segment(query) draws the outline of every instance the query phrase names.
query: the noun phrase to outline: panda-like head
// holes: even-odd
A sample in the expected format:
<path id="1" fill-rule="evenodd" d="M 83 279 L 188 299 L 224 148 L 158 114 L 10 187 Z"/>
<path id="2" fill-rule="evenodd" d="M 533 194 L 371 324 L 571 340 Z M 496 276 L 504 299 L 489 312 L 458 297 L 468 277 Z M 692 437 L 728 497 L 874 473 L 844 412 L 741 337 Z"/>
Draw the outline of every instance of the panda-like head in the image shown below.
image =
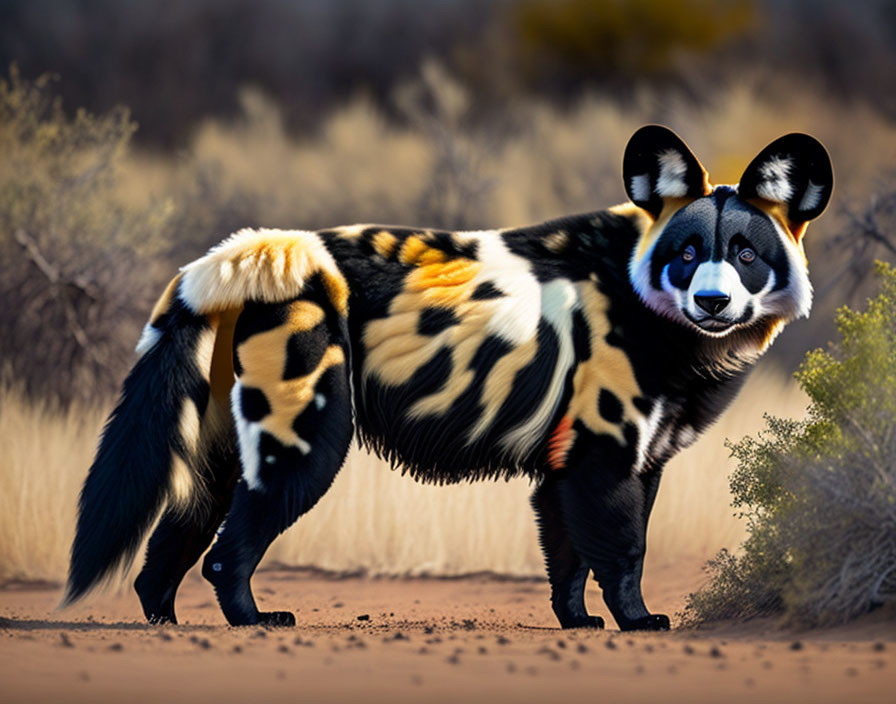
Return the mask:
<path id="1" fill-rule="evenodd" d="M 623 166 L 626 189 L 631 200 L 650 215 L 650 225 L 645 228 L 629 262 L 630 281 L 647 307 L 710 336 L 720 337 L 761 320 L 783 322 L 808 315 L 812 294 L 802 242 L 807 223 L 822 213 L 832 195 L 833 177 L 829 155 L 819 142 L 806 134 L 789 134 L 771 143 L 750 163 L 737 186 L 711 186 L 704 168 L 683 141 L 668 128 L 652 125 L 636 131 L 626 149 Z"/>

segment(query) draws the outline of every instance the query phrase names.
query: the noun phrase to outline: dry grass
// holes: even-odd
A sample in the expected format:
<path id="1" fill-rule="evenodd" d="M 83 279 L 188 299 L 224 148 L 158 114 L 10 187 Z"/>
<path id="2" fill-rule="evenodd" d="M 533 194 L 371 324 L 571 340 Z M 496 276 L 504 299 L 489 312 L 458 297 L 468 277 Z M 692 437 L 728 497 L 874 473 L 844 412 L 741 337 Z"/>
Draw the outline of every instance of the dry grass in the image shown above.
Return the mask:
<path id="1" fill-rule="evenodd" d="M 4 389 L 0 394 L 0 441 L 3 451 L 0 461 L 0 581 L 12 578 L 60 580 L 67 568 L 68 550 L 74 533 L 78 493 L 91 461 L 102 420 L 100 412 L 93 409 L 72 408 L 65 414 L 48 410 L 45 406 L 27 403 L 16 393 Z"/>
<path id="2" fill-rule="evenodd" d="M 367 100 L 353 99 L 322 122 L 319 131 L 299 139 L 290 136 L 277 106 L 256 91 L 244 92 L 244 118 L 236 122 L 209 121 L 198 129 L 190 147 L 177 157 L 132 153 L 124 160 L 115 193 L 136 209 L 158 205 L 171 214 L 164 235 L 172 256 L 144 272 L 145 278 L 167 279 L 175 267 L 237 227 L 246 225 L 309 228 L 366 221 L 443 226 L 488 227 L 530 223 L 571 212 L 597 209 L 624 200 L 619 166 L 625 141 L 638 126 L 649 121 L 665 122 L 681 132 L 707 166 L 715 182 L 734 182 L 760 147 L 789 130 L 809 131 L 830 148 L 839 181 L 830 213 L 811 227 L 807 240 L 814 281 L 824 284 L 841 264 L 839 256 L 825 255 L 823 241 L 841 228 L 838 208 L 868 198 L 878 177 L 896 161 L 896 126 L 870 111 L 842 105 L 795 90 L 766 103 L 767 88 L 746 76 L 738 86 L 720 87 L 714 104 L 700 106 L 647 93 L 624 109 L 606 97 L 585 97 L 567 111 L 533 100 L 508 105 L 506 123 L 470 126 L 463 91 L 437 68 L 428 67 L 419 84 L 397 92 L 396 102 L 406 121 L 390 121 Z M 355 451 L 332 490 L 310 516 L 274 544 L 267 559 L 343 570 L 359 568 L 388 573 L 456 573 L 483 570 L 538 575 L 542 570 L 526 482 L 435 487 L 418 485 L 383 468 L 379 462 Z M 0 440 L 5 450 L 0 469 L 0 579 L 16 577 L 59 579 L 64 574 L 78 490 L 94 449 L 103 414 L 80 405 L 61 417 L 7 393 L 0 404 Z M 661 489 L 649 539 L 651 561 L 706 556 L 739 543 L 745 531 L 732 516 L 727 479 L 733 465 L 722 442 L 758 431 L 764 411 L 783 417 L 801 416 L 805 403 L 799 390 L 768 368 L 750 382 L 730 412 L 701 441 L 670 464 Z M 810 322 L 784 335 L 776 350 L 792 346 L 799 353 L 822 340 L 815 328 L 839 300 L 833 294 L 818 304 Z M 104 289 L 102 297 L 141 306 L 134 296 L 137 274 L 125 287 Z M 121 333 L 121 319 L 108 319 L 123 349 L 130 350 L 134 341 Z M 40 348 L 41 340 L 19 339 L 22 349 Z M 43 319 L 36 328 L 59 334 Z"/>
<path id="3" fill-rule="evenodd" d="M 469 484 L 444 487 L 422 485 L 387 469 L 383 462 L 355 450 L 330 491 L 313 511 L 274 543 L 266 559 L 292 565 L 311 565 L 334 570 L 363 570 L 384 574 L 457 574 L 484 570 L 517 575 L 543 574 L 532 512 L 528 505 L 529 485 L 523 481 Z M 94 450 L 103 415 L 95 409 L 73 409 L 64 416 L 27 404 L 14 394 L 6 393 L 0 406 L 0 443 L 5 449 L 0 464 L 0 581 L 14 578 L 60 580 L 64 577 L 74 524 L 78 492 Z M 734 548 L 745 534 L 742 526 L 732 515 L 727 479 L 733 465 L 723 444 L 725 437 L 736 439 L 761 427 L 761 414 L 767 410 L 784 417 L 801 417 L 805 406 L 804 397 L 793 383 L 767 369 L 756 374 L 729 412 L 694 446 L 669 464 L 651 525 L 649 540 L 651 560 L 660 561 L 708 557 L 723 547 Z"/>

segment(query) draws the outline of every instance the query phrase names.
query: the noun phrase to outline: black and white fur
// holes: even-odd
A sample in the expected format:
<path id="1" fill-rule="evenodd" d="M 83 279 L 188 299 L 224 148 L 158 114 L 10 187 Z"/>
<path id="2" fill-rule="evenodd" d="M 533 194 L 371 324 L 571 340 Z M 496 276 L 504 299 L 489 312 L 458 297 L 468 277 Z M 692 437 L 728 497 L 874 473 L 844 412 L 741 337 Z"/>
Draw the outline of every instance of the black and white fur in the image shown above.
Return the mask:
<path id="1" fill-rule="evenodd" d="M 319 231 L 243 230 L 178 273 L 158 302 L 138 346 L 140 357 L 126 382 L 84 486 L 65 602 L 72 602 L 131 559 L 154 517 L 164 508 L 135 586 L 148 620 L 175 622 L 174 597 L 185 572 L 207 551 L 202 567 L 230 624 L 293 625 L 289 611 L 259 612 L 250 589 L 251 576 L 271 541 L 317 502 L 338 472 L 353 437 L 421 481 L 444 482 L 526 475 L 537 485 L 532 498 L 550 582 L 552 606 L 562 627 L 603 626 L 584 606 L 584 588 L 589 573 L 598 580 L 607 606 L 621 629 L 666 629 L 670 620 L 647 610 L 640 589 L 647 523 L 665 462 L 712 423 L 735 395 L 750 368 L 786 323 L 809 312 L 812 294 L 802 245 L 807 222 L 825 209 L 834 181 L 825 148 L 808 135 L 790 134 L 767 146 L 747 168 L 738 186 L 712 187 L 702 166 L 679 137 L 664 127 L 647 126 L 631 137 L 622 164 L 630 204 L 522 228 L 468 233 L 366 225 Z"/>

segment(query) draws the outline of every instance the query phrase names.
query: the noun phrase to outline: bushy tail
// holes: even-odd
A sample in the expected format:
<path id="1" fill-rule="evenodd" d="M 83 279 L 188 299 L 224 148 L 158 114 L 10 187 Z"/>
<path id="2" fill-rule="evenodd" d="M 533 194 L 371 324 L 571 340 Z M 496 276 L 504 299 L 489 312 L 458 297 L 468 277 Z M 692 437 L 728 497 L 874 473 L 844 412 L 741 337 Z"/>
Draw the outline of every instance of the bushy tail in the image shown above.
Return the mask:
<path id="1" fill-rule="evenodd" d="M 124 382 L 121 396 L 105 427 L 100 446 L 80 495 L 80 509 L 63 606 L 74 602 L 121 567 L 128 567 L 147 530 L 167 498 L 171 504 L 185 506 L 196 502 L 201 493 L 200 425 L 207 414 L 210 398 L 210 377 L 215 339 L 220 316 L 197 315 L 184 305 L 178 294 L 180 276 L 173 281 L 158 304 L 137 348 L 142 355 Z"/>
<path id="2" fill-rule="evenodd" d="M 348 285 L 318 235 L 305 231 L 245 230 L 230 237 L 201 258 L 183 268 L 156 305 L 136 350 L 142 355 L 124 383 L 121 397 L 107 424 L 98 451 L 83 488 L 64 605 L 72 603 L 133 559 L 142 538 L 165 501 L 192 511 L 201 499 L 207 449 L 233 435 L 229 396 L 234 377 L 232 354 L 233 326 L 246 300 L 283 301 L 299 296 L 310 279 L 319 275 L 337 311 L 346 312 Z"/>

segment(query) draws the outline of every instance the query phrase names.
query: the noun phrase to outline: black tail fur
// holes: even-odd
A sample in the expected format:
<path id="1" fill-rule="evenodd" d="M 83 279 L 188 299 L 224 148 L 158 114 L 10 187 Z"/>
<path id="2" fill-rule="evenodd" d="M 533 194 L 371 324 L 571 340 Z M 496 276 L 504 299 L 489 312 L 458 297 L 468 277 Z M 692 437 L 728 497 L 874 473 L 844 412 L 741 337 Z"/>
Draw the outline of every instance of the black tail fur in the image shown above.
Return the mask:
<path id="1" fill-rule="evenodd" d="M 200 419 L 208 403 L 209 389 L 206 373 L 200 368 L 197 352 L 203 333 L 211 330 L 207 318 L 195 315 L 175 298 L 170 308 L 152 324 L 159 337 L 156 342 L 138 361 L 124 382 L 121 396 L 105 427 L 99 449 L 80 495 L 80 509 L 63 606 L 76 601 L 118 569 L 129 565 L 143 537 L 169 494 L 176 458 L 180 458 L 188 468 L 196 464 L 179 428 L 185 404 L 192 402 Z"/>

